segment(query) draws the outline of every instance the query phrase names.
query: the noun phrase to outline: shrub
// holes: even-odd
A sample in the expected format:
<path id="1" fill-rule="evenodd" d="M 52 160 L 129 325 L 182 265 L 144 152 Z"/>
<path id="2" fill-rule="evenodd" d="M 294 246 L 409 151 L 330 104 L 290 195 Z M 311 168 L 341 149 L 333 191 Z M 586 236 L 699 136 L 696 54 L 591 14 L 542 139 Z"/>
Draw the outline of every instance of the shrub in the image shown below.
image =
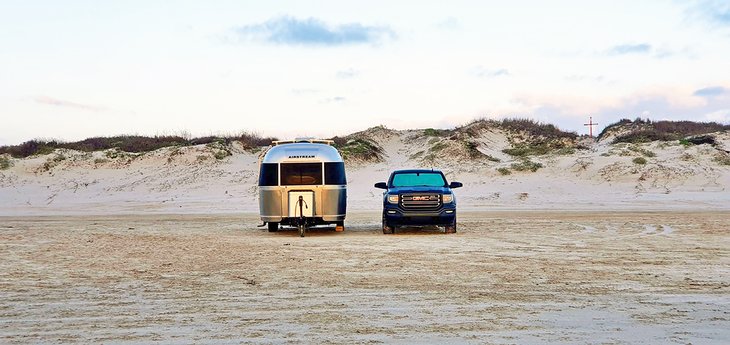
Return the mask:
<path id="1" fill-rule="evenodd" d="M 452 135 L 453 134 L 453 130 L 440 129 L 426 128 L 424 131 L 424 135 L 429 136 L 443 137 Z"/>
<path id="2" fill-rule="evenodd" d="M 643 165 L 647 163 L 647 160 L 645 158 L 641 157 L 637 157 L 632 160 L 635 164 Z"/>
<path id="3" fill-rule="evenodd" d="M 328 140 L 332 140 L 334 142 L 334 146 L 337 148 L 339 148 L 345 146 L 347 143 L 348 139 L 349 138 L 345 137 L 336 136 L 331 138 Z"/>
<path id="4" fill-rule="evenodd" d="M 654 152 L 650 151 L 635 145 L 633 145 L 628 147 L 629 150 L 639 153 L 646 157 L 655 157 L 656 155 Z"/>
<path id="5" fill-rule="evenodd" d="M 599 140 L 610 131 L 618 127 L 628 125 L 634 123 L 629 119 L 624 118 L 614 123 L 607 125 L 596 138 Z"/>
<path id="6" fill-rule="evenodd" d="M 11 167 L 12 165 L 12 163 L 9 158 L 3 155 L 4 156 L 0 156 L 0 170 L 5 170 Z"/>
<path id="7" fill-rule="evenodd" d="M 354 138 L 346 141 L 344 145 L 338 145 L 338 141 L 342 143 L 342 140 L 335 140 L 335 146 L 340 152 L 344 159 L 358 159 L 366 161 L 382 161 L 383 149 L 373 141 L 365 138 Z"/>
<path id="8" fill-rule="evenodd" d="M 516 171 L 526 171 L 528 170 L 534 172 L 543 167 L 543 165 L 542 164 L 538 162 L 534 162 L 527 159 L 525 159 L 520 162 L 511 164 L 511 168 Z"/>
<path id="9" fill-rule="evenodd" d="M 500 123 L 501 127 L 515 131 L 523 131 L 528 133 L 531 135 L 554 139 L 565 138 L 573 139 L 577 138 L 577 134 L 574 132 L 565 132 L 559 129 L 555 126 L 551 124 L 547 124 L 530 119 L 524 118 L 514 118 L 512 119 L 503 119 Z"/>
<path id="10" fill-rule="evenodd" d="M 561 149 L 567 149 L 560 143 L 556 143 L 550 144 L 546 142 L 542 141 L 537 143 L 527 144 L 523 143 L 515 145 L 514 147 L 501 150 L 505 153 L 513 156 L 522 157 L 533 155 L 544 155 L 550 153 L 554 149 L 558 150 L 559 153 Z"/>
<path id="11" fill-rule="evenodd" d="M 700 136 L 696 136 L 685 138 L 680 140 L 680 144 L 684 140 L 690 144 L 695 145 L 709 144 L 716 147 L 717 143 L 714 137 L 710 135 L 698 135 Z"/>
<path id="12" fill-rule="evenodd" d="M 571 155 L 575 153 L 577 151 L 573 148 L 569 147 L 564 147 L 566 148 L 561 148 L 556 151 L 555 150 L 555 154 L 560 155 Z"/>
<path id="13" fill-rule="evenodd" d="M 127 135 L 108 137 L 94 137 L 74 142 L 65 143 L 53 140 L 33 140 L 14 146 L 0 146 L 0 154 L 7 153 L 16 158 L 23 158 L 34 155 L 39 155 L 52 153 L 54 149 L 61 148 L 87 152 L 106 150 L 116 148 L 124 152 L 139 153 L 153 151 L 164 147 L 197 145 L 217 142 L 225 144 L 229 144 L 234 141 L 239 141 L 246 148 L 270 145 L 277 138 L 267 137 L 262 137 L 254 133 L 245 132 L 234 136 L 210 136 L 188 139 L 182 136 L 149 136 Z"/>
<path id="14" fill-rule="evenodd" d="M 104 152 L 105 157 L 109 158 L 110 159 L 114 159 L 127 156 L 128 155 L 118 149 L 111 149 Z"/>
<path id="15" fill-rule="evenodd" d="M 645 143 L 653 141 L 663 141 L 676 140 L 678 136 L 667 133 L 663 133 L 658 131 L 654 129 L 647 129 L 641 130 L 633 131 L 623 135 L 619 136 L 614 139 L 613 143 L 619 143 L 623 142 L 628 143 Z"/>
<path id="16" fill-rule="evenodd" d="M 218 150 L 214 153 L 214 157 L 218 160 L 221 160 L 227 157 L 232 155 L 232 153 L 230 151 L 226 150 Z"/>
<path id="17" fill-rule="evenodd" d="M 58 147 L 58 142 L 54 141 L 30 140 L 19 145 L 11 146 L 4 146 L 0 147 L 0 154 L 9 154 L 15 158 L 23 158 L 28 157 L 34 155 L 41 155 L 48 154 L 52 153 L 55 148 Z"/>
<path id="18" fill-rule="evenodd" d="M 623 120 L 604 129 L 603 134 L 610 128 L 614 128 L 621 125 L 634 127 L 631 131 L 614 139 L 613 143 L 625 142 L 628 143 L 641 143 L 655 141 L 669 141 L 680 140 L 690 136 L 701 136 L 702 139 L 696 139 L 700 141 L 708 140 L 704 134 L 721 131 L 730 130 L 730 125 L 724 125 L 714 122 L 674 121 L 662 121 L 652 122 L 649 120 L 638 119 L 633 122 L 627 120 Z M 693 139 L 687 138 L 687 141 L 697 144 Z"/>
<path id="19" fill-rule="evenodd" d="M 430 148 L 431 153 L 432 152 L 437 152 L 442 150 L 447 147 L 447 144 L 444 142 L 439 142 L 435 144 Z"/>
<path id="20" fill-rule="evenodd" d="M 473 121 L 461 127 L 456 128 L 453 132 L 462 133 L 473 137 L 478 135 L 479 130 L 486 128 L 493 127 L 520 132 L 525 132 L 532 136 L 541 137 L 548 139 L 564 139 L 562 138 L 574 139 L 579 136 L 574 132 L 566 132 L 559 129 L 553 125 L 539 122 L 531 119 L 523 118 L 515 118 L 499 120 L 481 118 Z"/>
<path id="21" fill-rule="evenodd" d="M 501 175 L 509 175 L 511 174 L 511 170 L 509 168 L 503 167 L 501 167 L 496 169 Z"/>
<path id="22" fill-rule="evenodd" d="M 244 148 L 253 148 L 263 146 L 267 146 L 272 144 L 272 142 L 277 140 L 277 138 L 271 137 L 262 137 L 257 134 L 249 132 L 244 132 L 232 139 L 240 142 Z"/>
<path id="23" fill-rule="evenodd" d="M 479 157 L 483 155 L 483 153 L 478 150 L 479 143 L 471 141 L 465 141 L 464 144 L 470 158 L 475 158 Z"/>

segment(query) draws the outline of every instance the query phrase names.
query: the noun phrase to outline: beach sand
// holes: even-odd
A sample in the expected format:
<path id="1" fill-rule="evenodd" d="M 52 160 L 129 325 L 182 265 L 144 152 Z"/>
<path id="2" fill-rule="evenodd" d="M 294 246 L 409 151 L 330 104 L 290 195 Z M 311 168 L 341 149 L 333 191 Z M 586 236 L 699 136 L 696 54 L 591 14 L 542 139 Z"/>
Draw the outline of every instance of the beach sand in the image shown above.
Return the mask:
<path id="1" fill-rule="evenodd" d="M 632 145 L 591 142 L 587 148 L 570 153 L 527 157 L 544 166 L 538 170 L 503 175 L 496 169 L 509 168 L 525 160 L 502 152 L 509 145 L 504 133 L 487 130 L 475 139 L 483 156 L 472 158 L 461 141 L 425 136 L 423 130 L 395 131 L 376 127 L 361 134 L 383 146 L 382 161 L 348 160 L 348 213 L 345 233 L 316 229 L 302 239 L 293 231 L 271 233 L 258 226 L 258 163 L 265 149 L 246 149 L 234 143 L 230 156 L 216 159 L 219 148 L 204 145 L 167 148 L 143 154 L 57 150 L 51 154 L 9 160 L 11 166 L 0 172 L 0 343 L 255 343 L 268 344 L 290 343 L 619 344 L 730 344 L 730 167 L 717 161 L 730 150 L 730 133 L 717 133 L 717 145 L 685 146 L 673 141 Z M 449 180 L 465 183 L 455 191 L 458 204 L 458 234 L 446 235 L 437 229 L 404 229 L 393 235 L 383 235 L 380 226 L 382 191 L 372 187 L 396 168 L 442 168 Z M 644 156 L 646 165 L 632 162 Z"/>
<path id="2" fill-rule="evenodd" d="M 294 230 L 270 233 L 257 227 L 257 214 L 0 217 L 0 343 L 240 343 L 356 343 L 553 344 L 558 343 L 623 344 L 728 344 L 730 333 L 730 219 L 722 212 L 680 212 L 500 211 L 460 212 L 458 234 L 446 235 L 439 229 L 400 229 L 396 235 L 382 235 L 377 212 L 350 212 L 345 233 L 319 228 L 300 239 Z"/>

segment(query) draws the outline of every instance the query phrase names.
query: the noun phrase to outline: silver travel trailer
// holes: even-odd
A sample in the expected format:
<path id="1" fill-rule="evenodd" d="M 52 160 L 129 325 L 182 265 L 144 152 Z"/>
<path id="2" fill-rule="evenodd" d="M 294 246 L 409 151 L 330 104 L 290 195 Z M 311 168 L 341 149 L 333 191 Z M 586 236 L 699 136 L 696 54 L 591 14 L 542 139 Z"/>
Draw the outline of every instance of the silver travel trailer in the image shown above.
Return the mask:
<path id="1" fill-rule="evenodd" d="M 346 179 L 344 162 L 338 151 L 331 145 L 335 142 L 329 140 L 297 139 L 290 141 L 275 141 L 263 158 L 260 165 L 259 186 L 259 202 L 261 219 L 271 232 L 277 231 L 280 225 L 290 225 L 298 228 L 300 236 L 304 236 L 307 227 L 319 225 L 336 224 L 336 231 L 343 231 L 346 212 Z"/>

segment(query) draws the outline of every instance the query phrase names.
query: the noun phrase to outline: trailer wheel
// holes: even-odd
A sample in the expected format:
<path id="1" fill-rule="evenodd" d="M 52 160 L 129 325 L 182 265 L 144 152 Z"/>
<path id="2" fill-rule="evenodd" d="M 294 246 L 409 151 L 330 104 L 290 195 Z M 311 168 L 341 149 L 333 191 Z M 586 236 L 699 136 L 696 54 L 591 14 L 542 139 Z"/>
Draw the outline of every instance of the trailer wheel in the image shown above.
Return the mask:
<path id="1" fill-rule="evenodd" d="M 274 232 L 278 231 L 279 222 L 268 222 L 268 231 L 270 232 Z"/>
<path id="2" fill-rule="evenodd" d="M 385 216 L 383 216 L 382 222 L 382 226 L 383 234 L 392 234 L 394 233 L 395 227 L 388 224 L 385 218 Z"/>
<path id="3" fill-rule="evenodd" d="M 445 226 L 445 233 L 456 233 L 457 228 L 456 217 L 454 217 L 453 223 Z"/>
<path id="4" fill-rule="evenodd" d="M 305 235 L 305 227 L 302 223 L 300 226 L 299 224 L 299 233 L 300 237 L 304 237 Z"/>

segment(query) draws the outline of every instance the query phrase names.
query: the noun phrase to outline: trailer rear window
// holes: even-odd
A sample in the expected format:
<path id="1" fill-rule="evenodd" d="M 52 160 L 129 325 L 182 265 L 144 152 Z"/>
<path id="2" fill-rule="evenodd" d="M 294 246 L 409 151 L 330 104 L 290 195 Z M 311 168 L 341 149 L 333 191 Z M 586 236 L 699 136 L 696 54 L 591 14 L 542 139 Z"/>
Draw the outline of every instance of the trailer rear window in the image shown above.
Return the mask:
<path id="1" fill-rule="evenodd" d="M 322 185 L 322 163 L 281 163 L 281 185 Z"/>
<path id="2" fill-rule="evenodd" d="M 330 185 L 346 185 L 346 177 L 344 163 L 342 162 L 324 162 L 325 178 L 325 184 Z"/>
<path id="3" fill-rule="evenodd" d="M 259 186 L 278 186 L 278 164 L 274 163 L 264 163 L 261 164 L 259 180 Z"/>

